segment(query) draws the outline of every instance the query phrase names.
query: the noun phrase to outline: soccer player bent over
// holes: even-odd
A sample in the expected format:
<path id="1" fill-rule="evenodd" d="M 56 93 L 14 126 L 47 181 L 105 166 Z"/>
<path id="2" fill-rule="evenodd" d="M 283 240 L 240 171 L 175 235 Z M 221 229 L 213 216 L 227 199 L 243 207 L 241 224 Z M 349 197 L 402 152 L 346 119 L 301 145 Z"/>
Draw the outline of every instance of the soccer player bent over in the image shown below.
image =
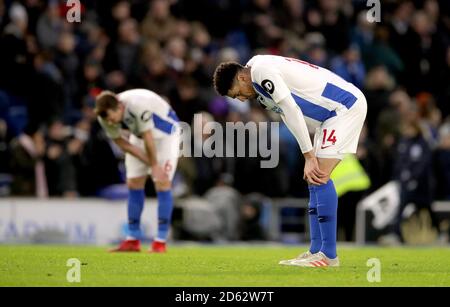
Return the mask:
<path id="1" fill-rule="evenodd" d="M 219 65 L 214 74 L 214 85 L 217 92 L 221 95 L 244 100 L 255 98 L 268 109 L 279 114 L 297 140 L 305 159 L 304 178 L 308 183 L 310 196 L 309 213 L 311 244 L 309 250 L 294 259 L 280 261 L 280 264 L 309 267 L 340 266 L 336 250 L 337 210 L 338 198 L 330 174 L 346 153 L 356 153 L 359 136 L 367 113 L 367 104 L 363 93 L 355 86 L 328 70 L 297 59 L 268 55 L 256 55 L 244 66 L 234 62 L 227 62 Z M 313 144 L 310 139 L 308 128 L 315 132 Z"/>
<path id="2" fill-rule="evenodd" d="M 151 174 L 157 192 L 158 206 L 158 233 L 149 251 L 162 253 L 166 251 L 166 243 L 172 213 L 173 203 L 171 188 L 171 181 L 175 172 L 179 155 L 180 133 L 179 121 L 175 113 L 167 102 L 155 93 L 144 89 L 134 89 L 117 94 L 107 91 L 102 92 L 96 99 L 96 112 L 99 122 L 109 137 L 126 153 L 125 160 L 127 183 L 129 189 L 128 202 L 128 237 L 114 251 L 140 251 L 140 220 L 145 198 L 144 189 L 148 173 Z M 131 133 L 129 140 L 125 139 L 120 132 L 123 124 Z"/>

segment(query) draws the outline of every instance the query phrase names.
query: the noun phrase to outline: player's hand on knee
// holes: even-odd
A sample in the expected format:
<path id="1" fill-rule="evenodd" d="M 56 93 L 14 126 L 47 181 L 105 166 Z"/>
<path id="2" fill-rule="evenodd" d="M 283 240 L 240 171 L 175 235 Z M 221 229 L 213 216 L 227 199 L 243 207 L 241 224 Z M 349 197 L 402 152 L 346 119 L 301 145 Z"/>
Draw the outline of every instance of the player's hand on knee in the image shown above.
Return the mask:
<path id="1" fill-rule="evenodd" d="M 304 174 L 304 178 L 309 184 L 316 185 L 326 184 L 328 180 L 328 175 L 325 171 L 320 170 L 318 162 L 316 157 L 311 157 L 313 158 L 306 159 L 305 162 Z"/>
<path id="2" fill-rule="evenodd" d="M 152 178 L 155 183 L 161 183 L 169 181 L 169 177 L 168 175 L 160 165 L 156 165 L 152 167 L 151 168 L 151 172 Z"/>
<path id="3" fill-rule="evenodd" d="M 323 179 L 318 178 L 320 177 L 314 176 L 309 176 L 311 177 L 306 177 L 306 179 L 305 179 L 309 185 L 314 185 L 318 186 L 321 185 L 326 184 L 327 180 Z"/>

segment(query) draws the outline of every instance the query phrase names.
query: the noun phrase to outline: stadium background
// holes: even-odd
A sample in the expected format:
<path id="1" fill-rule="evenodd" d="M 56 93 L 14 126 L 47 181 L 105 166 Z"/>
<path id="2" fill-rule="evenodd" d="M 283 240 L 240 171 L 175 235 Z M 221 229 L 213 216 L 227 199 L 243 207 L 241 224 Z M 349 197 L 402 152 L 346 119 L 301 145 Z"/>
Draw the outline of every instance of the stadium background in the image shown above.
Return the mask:
<path id="1" fill-rule="evenodd" d="M 243 103 L 217 96 L 212 87 L 211 76 L 218 63 L 229 59 L 244 63 L 254 54 L 274 54 L 298 58 L 328 68 L 362 89 L 368 99 L 368 116 L 357 154 L 361 172 L 370 179 L 370 185 L 347 190 L 340 197 L 339 240 L 355 241 L 355 215 L 358 202 L 392 180 L 399 181 L 410 202 L 426 208 L 436 201 L 450 200 L 450 62 L 448 1 L 381 1 L 381 22 L 369 23 L 366 17 L 367 1 L 320 0 L 316 1 L 224 0 L 82 1 L 81 23 L 68 23 L 66 1 L 23 0 L 17 1 L 0 0 L 0 193 L 4 198 L 0 219 L 2 241 L 65 241 L 43 226 L 60 221 L 48 214 L 38 221 L 44 225 L 18 225 L 14 209 L 25 195 L 24 210 L 34 217 L 40 213 L 75 208 L 85 210 L 74 215 L 81 220 L 91 218 L 98 199 L 126 223 L 125 211 L 117 203 L 125 204 L 123 156 L 107 139 L 95 119 L 93 109 L 95 96 L 103 89 L 118 91 L 138 87 L 147 88 L 167 97 L 181 120 L 190 124 L 195 113 L 203 112 L 205 121 L 232 122 L 264 122 L 278 119 L 254 103 Z M 274 238 L 285 242 L 306 242 L 306 225 L 302 224 L 307 187 L 302 179 L 303 161 L 296 141 L 280 121 L 280 165 L 273 169 L 260 169 L 261 158 L 181 158 L 173 187 L 179 207 L 175 212 L 173 238 L 211 241 L 268 240 L 273 238 L 268 232 L 272 207 L 281 203 L 278 230 L 287 235 Z M 433 213 L 415 223 L 431 220 L 441 233 L 423 241 L 430 244 L 444 238 L 449 226 L 443 217 Z M 99 209 L 96 221 L 107 224 L 109 220 Z M 443 212 L 450 210 L 450 203 L 442 202 Z M 146 194 L 151 197 L 155 194 L 150 183 Z M 100 243 L 88 238 L 77 243 Z M 112 229 L 119 239 L 122 229 Z M 43 237 L 33 232 L 40 227 Z"/>

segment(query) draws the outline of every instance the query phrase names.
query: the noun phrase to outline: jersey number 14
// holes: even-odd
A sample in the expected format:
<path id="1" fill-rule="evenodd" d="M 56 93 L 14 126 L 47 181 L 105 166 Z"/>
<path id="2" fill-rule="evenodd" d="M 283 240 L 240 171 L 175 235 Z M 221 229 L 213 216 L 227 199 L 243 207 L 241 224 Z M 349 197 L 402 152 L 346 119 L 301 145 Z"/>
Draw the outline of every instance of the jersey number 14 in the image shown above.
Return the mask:
<path id="1" fill-rule="evenodd" d="M 328 129 L 323 129 L 323 137 L 321 149 L 324 149 L 333 145 L 335 145 L 336 142 L 335 129 L 331 130 L 331 131 L 328 136 Z M 329 145 L 326 144 L 328 143 Z"/>

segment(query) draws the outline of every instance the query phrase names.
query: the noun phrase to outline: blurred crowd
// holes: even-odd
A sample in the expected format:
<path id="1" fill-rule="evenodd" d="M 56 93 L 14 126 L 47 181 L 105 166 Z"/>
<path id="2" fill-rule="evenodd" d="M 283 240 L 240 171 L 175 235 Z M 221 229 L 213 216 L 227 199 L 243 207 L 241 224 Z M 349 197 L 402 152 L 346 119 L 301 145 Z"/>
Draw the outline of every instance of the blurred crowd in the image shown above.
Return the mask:
<path id="1" fill-rule="evenodd" d="M 273 54 L 299 58 L 330 69 L 362 89 L 368 99 L 368 114 L 357 155 L 371 181 L 370 193 L 394 178 L 401 181 L 405 199 L 417 199 L 424 203 L 437 199 L 450 199 L 450 2 L 446 0 L 381 0 L 381 21 L 370 23 L 367 18 L 367 0 L 237 0 L 143 0 L 117 1 L 81 0 L 81 23 L 66 21 L 67 1 L 49 0 L 0 0 L 0 194 L 23 196 L 98 196 L 110 187 L 124 182 L 123 154 L 105 135 L 96 121 L 93 110 L 96 95 L 105 88 L 117 92 L 132 88 L 148 88 L 166 97 L 182 121 L 191 123 L 195 115 L 201 111 L 203 122 L 260 122 L 279 121 L 276 115 L 268 113 L 255 102 L 244 103 L 216 95 L 212 87 L 211 77 L 216 65 L 224 60 L 244 63 L 254 54 Z M 295 139 L 280 121 L 280 164 L 274 169 L 260 169 L 261 158 L 181 157 L 174 184 L 177 196 L 204 195 L 217 187 L 231 187 L 241 195 L 256 192 L 269 197 L 307 197 L 307 188 L 302 179 L 303 160 Z"/>

